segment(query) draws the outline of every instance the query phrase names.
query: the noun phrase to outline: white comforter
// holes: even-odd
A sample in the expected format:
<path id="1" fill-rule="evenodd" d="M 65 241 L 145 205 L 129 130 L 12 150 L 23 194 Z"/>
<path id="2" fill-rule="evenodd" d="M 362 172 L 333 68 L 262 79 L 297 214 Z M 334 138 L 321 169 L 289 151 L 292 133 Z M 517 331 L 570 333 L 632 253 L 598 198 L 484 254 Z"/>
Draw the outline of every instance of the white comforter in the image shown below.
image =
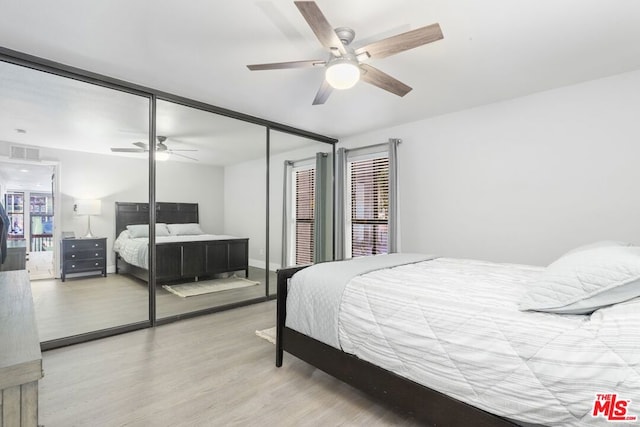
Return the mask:
<path id="1" fill-rule="evenodd" d="M 543 269 L 534 267 L 440 258 L 371 272 L 353 278 L 344 289 L 338 315 L 339 347 L 347 352 L 412 380 L 493 413 L 520 421 L 555 426 L 610 425 L 602 416 L 594 418 L 592 414 L 596 394 L 618 393 L 618 399 L 630 399 L 627 415 L 640 415 L 640 303 L 638 299 L 596 311 L 591 315 L 564 315 L 518 311 L 518 304 L 525 288 Z M 297 319 L 288 319 L 286 325 L 298 331 Z M 314 307 L 316 319 L 322 318 L 322 307 Z"/>
<path id="2" fill-rule="evenodd" d="M 119 254 L 122 259 L 128 263 L 148 270 L 148 238 L 132 238 L 127 235 L 128 234 L 124 232 L 115 240 L 113 250 Z M 156 244 L 195 241 L 205 241 L 222 240 L 237 239 L 237 237 L 222 235 L 200 234 L 202 235 L 156 236 Z"/>

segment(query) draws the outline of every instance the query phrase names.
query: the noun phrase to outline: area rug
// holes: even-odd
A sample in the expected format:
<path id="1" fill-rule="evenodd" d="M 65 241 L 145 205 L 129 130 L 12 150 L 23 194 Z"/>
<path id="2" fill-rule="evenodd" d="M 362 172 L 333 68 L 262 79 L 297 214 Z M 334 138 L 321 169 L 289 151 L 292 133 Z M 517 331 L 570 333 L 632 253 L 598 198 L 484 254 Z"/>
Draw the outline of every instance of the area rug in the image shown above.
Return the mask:
<path id="1" fill-rule="evenodd" d="M 183 298 L 217 292 L 253 286 L 260 284 L 260 282 L 248 280 L 248 279 L 233 277 L 230 278 L 207 280 L 183 284 L 173 285 L 163 285 L 162 287 L 168 291 Z"/>
<path id="2" fill-rule="evenodd" d="M 273 344 L 277 343 L 276 342 L 276 328 L 274 325 L 274 327 L 262 330 L 256 330 L 255 333 L 257 336 L 268 341 Z"/>

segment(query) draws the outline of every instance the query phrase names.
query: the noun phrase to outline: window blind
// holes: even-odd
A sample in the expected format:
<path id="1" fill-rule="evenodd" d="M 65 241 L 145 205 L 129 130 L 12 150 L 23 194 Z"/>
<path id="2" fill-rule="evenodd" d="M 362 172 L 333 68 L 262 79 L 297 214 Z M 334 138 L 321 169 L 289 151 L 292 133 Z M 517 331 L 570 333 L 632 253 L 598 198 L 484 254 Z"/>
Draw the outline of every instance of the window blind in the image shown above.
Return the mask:
<path id="1" fill-rule="evenodd" d="M 352 238 L 351 251 L 353 257 L 381 254 L 388 253 L 389 191 L 389 157 L 379 157 L 362 160 L 355 160 L 348 163 L 351 185 L 350 191 L 351 195 L 351 230 Z"/>
<path id="2" fill-rule="evenodd" d="M 309 264 L 313 262 L 314 248 L 314 226 L 315 180 L 315 169 L 311 169 L 299 170 L 295 172 L 295 181 L 296 185 L 295 200 L 295 261 L 296 265 Z"/>

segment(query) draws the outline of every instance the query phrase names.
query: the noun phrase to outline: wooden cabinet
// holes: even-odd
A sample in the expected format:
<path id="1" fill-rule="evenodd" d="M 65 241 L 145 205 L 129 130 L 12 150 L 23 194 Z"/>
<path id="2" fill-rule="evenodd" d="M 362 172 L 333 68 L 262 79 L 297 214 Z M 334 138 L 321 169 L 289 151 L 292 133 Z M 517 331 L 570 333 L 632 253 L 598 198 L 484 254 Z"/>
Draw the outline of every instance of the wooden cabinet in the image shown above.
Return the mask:
<path id="1" fill-rule="evenodd" d="M 99 272 L 102 276 L 106 277 L 106 238 L 80 238 L 78 239 L 63 239 L 61 242 L 61 279 L 64 283 L 67 274 L 94 272 Z"/>
<path id="2" fill-rule="evenodd" d="M 26 239 L 18 239 L 16 240 L 7 240 L 7 251 L 6 258 L 4 262 L 0 267 L 0 271 L 26 270 Z"/>
<path id="3" fill-rule="evenodd" d="M 4 272 L 0 273 L 0 426 L 15 426 L 38 427 L 38 382 L 43 376 L 42 359 L 29 278 L 26 270 Z"/>

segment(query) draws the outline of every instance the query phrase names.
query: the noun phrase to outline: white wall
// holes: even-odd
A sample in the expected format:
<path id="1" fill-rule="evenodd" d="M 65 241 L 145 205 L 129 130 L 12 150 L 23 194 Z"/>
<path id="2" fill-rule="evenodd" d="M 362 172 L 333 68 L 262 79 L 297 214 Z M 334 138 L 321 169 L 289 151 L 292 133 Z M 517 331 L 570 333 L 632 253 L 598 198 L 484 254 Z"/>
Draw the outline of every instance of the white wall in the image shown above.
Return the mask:
<path id="1" fill-rule="evenodd" d="M 640 243 L 640 196 L 635 189 L 640 177 L 640 72 L 637 71 L 503 102 L 346 138 L 340 144 L 349 147 L 382 142 L 393 136 L 404 140 L 399 149 L 401 246 L 403 252 L 419 252 L 496 261 L 546 265 L 571 247 L 600 239 L 615 239 Z"/>
<path id="2" fill-rule="evenodd" d="M 216 166 L 204 165 L 193 162 L 168 162 L 158 162 L 156 166 L 156 201 L 161 202 L 179 202 L 198 203 L 200 224 L 204 232 L 212 234 L 222 234 L 224 221 L 224 168 Z"/>
<path id="3" fill-rule="evenodd" d="M 224 172 L 224 229 L 223 234 L 249 238 L 249 251 L 250 265 L 264 269 L 266 262 L 266 159 L 259 159 L 225 167 Z"/>

